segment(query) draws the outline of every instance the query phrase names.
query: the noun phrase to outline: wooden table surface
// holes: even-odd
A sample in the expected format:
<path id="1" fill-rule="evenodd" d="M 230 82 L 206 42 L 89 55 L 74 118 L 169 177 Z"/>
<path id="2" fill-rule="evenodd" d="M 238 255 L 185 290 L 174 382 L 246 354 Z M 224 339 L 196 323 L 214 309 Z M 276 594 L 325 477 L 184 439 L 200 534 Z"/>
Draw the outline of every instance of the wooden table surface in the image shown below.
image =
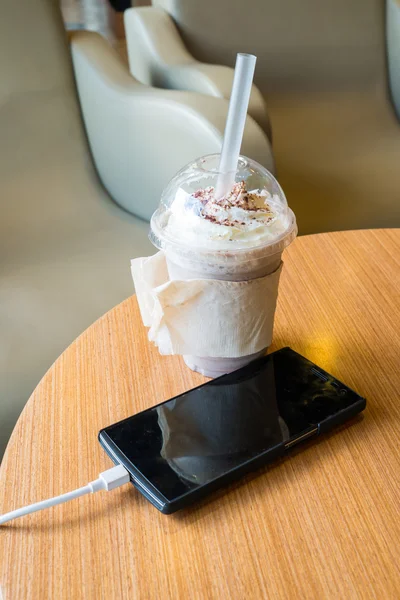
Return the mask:
<path id="1" fill-rule="evenodd" d="M 14 521 L 0 528 L 0 583 L 5 600 L 113 599 L 300 599 L 399 599 L 400 593 L 400 229 L 335 233 L 298 238 L 286 252 L 272 350 L 289 345 L 339 378 L 369 400 L 364 418 L 305 446 L 281 462 L 225 489 L 197 506 L 171 516 L 162 515 L 131 486 L 87 496 L 61 506 Z M 112 465 L 97 441 L 98 429 L 203 382 L 204 378 L 190 371 L 179 357 L 161 357 L 148 342 L 140 318 L 134 296 L 105 315 L 70 346 L 47 373 L 31 397 L 13 433 L 0 470 L 0 513 L 79 487 Z"/>

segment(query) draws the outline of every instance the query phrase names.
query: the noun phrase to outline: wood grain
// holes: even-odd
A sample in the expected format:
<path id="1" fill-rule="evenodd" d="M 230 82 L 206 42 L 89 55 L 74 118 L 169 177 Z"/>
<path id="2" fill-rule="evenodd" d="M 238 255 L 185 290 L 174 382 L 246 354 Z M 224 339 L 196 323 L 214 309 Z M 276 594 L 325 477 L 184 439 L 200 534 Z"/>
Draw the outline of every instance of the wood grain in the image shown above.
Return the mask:
<path id="1" fill-rule="evenodd" d="M 190 509 L 169 517 L 161 515 L 129 485 L 110 494 L 101 493 L 15 521 L 0 529 L 0 582 L 5 600 L 86 599 L 223 599 L 266 598 L 391 599 L 400 598 L 400 450 L 400 332 L 400 230 L 332 233 L 299 238 L 286 252 L 272 350 L 288 344 L 347 383 L 369 399 L 365 417 L 303 449 L 278 464 Z M 29 401 L 13 433 L 0 472 L 0 513 L 66 491 L 90 481 L 111 465 L 97 441 L 98 429 L 205 381 L 200 375 L 191 372 L 179 357 L 161 357 L 147 341 L 134 296 L 100 319 L 69 347 L 46 374 Z"/>

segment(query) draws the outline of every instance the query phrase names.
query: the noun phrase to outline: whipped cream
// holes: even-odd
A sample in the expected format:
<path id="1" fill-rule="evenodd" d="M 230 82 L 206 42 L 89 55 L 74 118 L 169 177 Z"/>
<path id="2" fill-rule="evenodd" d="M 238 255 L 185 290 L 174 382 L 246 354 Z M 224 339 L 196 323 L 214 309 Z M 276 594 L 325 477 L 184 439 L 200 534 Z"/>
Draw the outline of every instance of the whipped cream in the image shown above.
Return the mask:
<path id="1" fill-rule="evenodd" d="M 180 187 L 170 208 L 165 230 L 168 235 L 191 245 L 202 247 L 221 249 L 254 247 L 272 241 L 286 231 L 289 225 L 286 207 L 282 205 L 281 199 L 276 195 L 272 195 L 265 189 L 247 191 L 243 181 L 235 184 L 229 194 L 219 199 L 215 199 L 213 186 L 188 194 Z"/>

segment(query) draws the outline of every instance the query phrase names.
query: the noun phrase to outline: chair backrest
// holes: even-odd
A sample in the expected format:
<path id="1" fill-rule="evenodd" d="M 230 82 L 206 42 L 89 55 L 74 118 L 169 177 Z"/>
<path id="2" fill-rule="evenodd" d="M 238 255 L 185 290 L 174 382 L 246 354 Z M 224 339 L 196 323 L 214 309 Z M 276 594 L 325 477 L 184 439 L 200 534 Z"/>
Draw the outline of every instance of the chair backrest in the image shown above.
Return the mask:
<path id="1" fill-rule="evenodd" d="M 201 61 L 233 65 L 236 52 L 250 52 L 259 56 L 255 80 L 262 89 L 281 87 L 320 87 L 366 85 L 385 79 L 385 0 L 245 0 L 152 0 L 154 4 L 167 10 L 175 21 L 189 50 Z"/>

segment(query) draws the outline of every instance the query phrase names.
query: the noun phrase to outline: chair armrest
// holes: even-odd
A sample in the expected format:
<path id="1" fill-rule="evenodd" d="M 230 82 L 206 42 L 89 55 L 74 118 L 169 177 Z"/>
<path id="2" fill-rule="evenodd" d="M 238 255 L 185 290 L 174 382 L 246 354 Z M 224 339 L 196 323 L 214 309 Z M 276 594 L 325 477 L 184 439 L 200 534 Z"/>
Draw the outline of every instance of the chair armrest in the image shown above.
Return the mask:
<path id="1" fill-rule="evenodd" d="M 130 70 L 133 76 L 143 83 L 166 89 L 183 90 L 229 99 L 233 81 L 233 69 L 226 66 L 206 64 L 195 60 L 186 48 L 172 19 L 166 11 L 156 7 L 129 8 L 124 14 L 128 55 Z M 248 112 L 271 139 L 271 126 L 264 98 L 257 87 L 253 84 Z"/>
<path id="2" fill-rule="evenodd" d="M 149 219 L 158 204 L 162 190 L 175 173 L 187 163 L 202 155 L 220 151 L 228 105 L 227 101 L 192 93 L 157 89 L 142 85 L 132 77 L 116 52 L 100 34 L 89 32 L 75 32 L 71 37 L 71 50 L 80 103 L 91 150 L 100 179 L 114 200 L 128 211 L 144 219 Z M 249 117 L 246 122 L 242 152 L 273 171 L 274 164 L 269 141 L 258 125 Z"/>

